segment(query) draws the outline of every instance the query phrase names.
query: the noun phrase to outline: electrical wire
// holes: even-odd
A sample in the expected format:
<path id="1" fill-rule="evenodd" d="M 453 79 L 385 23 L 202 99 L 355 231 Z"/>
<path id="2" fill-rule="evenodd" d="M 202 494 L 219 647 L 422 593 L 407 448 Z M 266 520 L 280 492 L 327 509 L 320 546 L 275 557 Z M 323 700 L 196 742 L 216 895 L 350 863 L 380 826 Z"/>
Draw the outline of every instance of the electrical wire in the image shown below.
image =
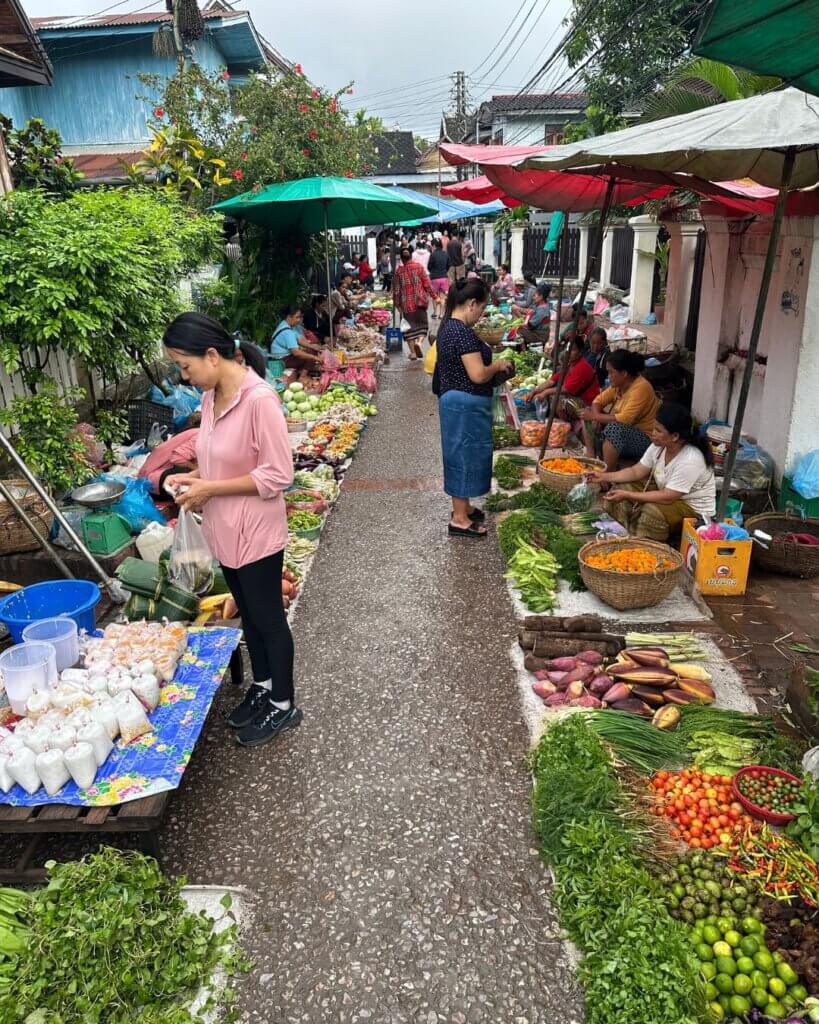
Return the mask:
<path id="1" fill-rule="evenodd" d="M 95 13 L 75 17 L 64 20 L 60 19 L 56 21 L 51 27 L 55 29 L 61 29 L 73 27 L 95 19 L 131 1 L 129 0 L 118 0 L 118 2 Z M 135 12 L 125 12 L 129 14 Z"/>
<path id="2" fill-rule="evenodd" d="M 486 62 L 491 59 L 503 39 L 510 30 L 525 6 L 528 0 L 522 0 L 520 5 L 501 35 L 497 39 L 492 49 L 474 69 L 468 73 L 468 77 L 473 78 Z"/>
<path id="3" fill-rule="evenodd" d="M 491 74 L 505 58 L 507 53 L 518 37 L 533 13 L 537 0 L 533 0 L 523 19 L 514 34 L 509 40 L 499 55 L 486 72 L 487 76 Z"/>
<path id="4" fill-rule="evenodd" d="M 498 75 L 503 76 L 517 57 L 520 52 L 534 33 L 538 25 L 549 8 L 551 0 L 546 1 L 530 30 L 530 34 L 523 39 L 502 70 Z M 483 94 L 485 96 L 490 90 L 499 86 L 500 82 L 496 81 L 485 86 Z"/>
<path id="5" fill-rule="evenodd" d="M 120 47 L 124 45 L 133 44 L 134 40 L 134 36 L 130 35 L 128 39 L 100 47 L 88 47 L 87 40 L 83 41 L 78 48 L 67 49 L 60 51 L 60 56 L 52 58 L 52 64 L 56 65 L 66 60 L 71 59 L 88 54 L 93 54 Z M 135 14 L 144 12 L 151 8 L 164 3 L 164 0 L 152 0 L 152 2 L 134 11 L 128 12 L 130 14 Z M 152 23 L 146 23 L 146 34 L 149 30 L 147 24 L 154 24 Z"/>

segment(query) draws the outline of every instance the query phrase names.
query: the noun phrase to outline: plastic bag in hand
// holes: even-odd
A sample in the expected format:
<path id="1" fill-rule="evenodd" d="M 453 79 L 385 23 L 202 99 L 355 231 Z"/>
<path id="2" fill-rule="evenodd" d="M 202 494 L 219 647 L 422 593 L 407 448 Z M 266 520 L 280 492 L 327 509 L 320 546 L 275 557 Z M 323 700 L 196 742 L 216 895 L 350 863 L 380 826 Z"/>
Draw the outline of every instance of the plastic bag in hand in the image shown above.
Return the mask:
<path id="1" fill-rule="evenodd" d="M 206 593 L 212 583 L 213 577 L 212 565 L 213 559 L 201 526 L 193 513 L 183 509 L 180 513 L 174 535 L 168 567 L 168 578 L 175 585 L 191 593 L 200 594 Z"/>
<path id="2" fill-rule="evenodd" d="M 589 510 L 594 502 L 595 498 L 595 494 L 591 487 L 585 482 L 581 482 L 573 487 L 568 494 L 566 498 L 567 506 L 571 512 L 584 512 Z"/>

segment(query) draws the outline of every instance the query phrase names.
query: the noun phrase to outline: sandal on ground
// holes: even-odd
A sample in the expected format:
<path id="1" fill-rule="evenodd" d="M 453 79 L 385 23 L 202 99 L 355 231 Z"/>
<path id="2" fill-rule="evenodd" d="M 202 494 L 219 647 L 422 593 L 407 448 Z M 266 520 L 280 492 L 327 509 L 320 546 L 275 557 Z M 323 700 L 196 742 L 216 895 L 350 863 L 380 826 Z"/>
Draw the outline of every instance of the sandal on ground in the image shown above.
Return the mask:
<path id="1" fill-rule="evenodd" d="M 411 352 L 408 356 L 409 361 L 413 362 L 417 360 L 417 355 L 416 355 Z"/>
<path id="2" fill-rule="evenodd" d="M 477 538 L 486 538 L 487 532 L 479 528 L 479 524 L 473 523 L 467 528 L 458 527 L 450 522 L 448 525 L 448 534 L 451 536 Z"/>
<path id="3" fill-rule="evenodd" d="M 423 359 L 423 350 L 420 343 L 414 343 L 415 352 L 418 359 Z"/>
<path id="4" fill-rule="evenodd" d="M 473 508 L 472 512 L 470 513 L 469 518 L 475 523 L 481 523 L 485 521 L 486 517 L 486 513 L 481 509 L 477 508 Z"/>

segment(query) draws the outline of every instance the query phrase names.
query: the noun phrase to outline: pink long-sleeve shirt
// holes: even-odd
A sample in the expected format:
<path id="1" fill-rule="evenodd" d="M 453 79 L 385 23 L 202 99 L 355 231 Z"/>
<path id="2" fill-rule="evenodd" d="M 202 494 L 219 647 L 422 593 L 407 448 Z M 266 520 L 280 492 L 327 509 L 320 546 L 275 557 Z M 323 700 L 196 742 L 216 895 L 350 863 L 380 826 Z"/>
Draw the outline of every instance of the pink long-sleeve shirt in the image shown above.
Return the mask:
<path id="1" fill-rule="evenodd" d="M 227 480 L 251 474 L 259 494 L 218 496 L 210 499 L 203 509 L 203 529 L 212 553 L 225 567 L 238 568 L 278 552 L 286 546 L 288 534 L 286 512 L 283 491 L 292 484 L 294 473 L 287 426 L 280 402 L 273 388 L 258 377 L 252 370 L 248 370 L 236 396 L 225 411 L 214 418 L 214 391 L 205 392 L 202 399 L 202 419 L 197 445 L 199 473 L 202 480 Z"/>

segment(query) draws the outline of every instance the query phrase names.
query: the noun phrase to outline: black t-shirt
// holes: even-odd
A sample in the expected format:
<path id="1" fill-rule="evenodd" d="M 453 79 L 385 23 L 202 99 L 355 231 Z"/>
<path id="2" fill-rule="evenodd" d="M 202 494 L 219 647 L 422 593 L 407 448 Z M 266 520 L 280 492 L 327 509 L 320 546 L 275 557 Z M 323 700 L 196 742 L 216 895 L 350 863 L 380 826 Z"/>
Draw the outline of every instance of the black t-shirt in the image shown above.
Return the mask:
<path id="1" fill-rule="evenodd" d="M 450 319 L 444 321 L 439 327 L 436 341 L 439 384 L 439 396 L 450 390 L 458 390 L 469 394 L 492 397 L 493 387 L 491 382 L 484 384 L 475 384 L 469 377 L 461 357 L 465 353 L 480 352 L 484 365 L 489 366 L 493 360 L 490 347 L 480 340 L 473 330 L 457 319 Z"/>
<path id="2" fill-rule="evenodd" d="M 447 273 L 450 263 L 448 255 L 443 249 L 435 249 L 431 252 L 427 269 L 430 279 L 438 279 L 447 277 Z"/>
<path id="3" fill-rule="evenodd" d="M 450 264 L 455 267 L 464 265 L 463 248 L 461 243 L 458 239 L 453 239 L 448 243 L 447 250 Z"/>
<path id="4" fill-rule="evenodd" d="M 322 340 L 329 334 L 329 322 L 326 314 L 319 315 L 315 309 L 310 308 L 304 313 L 303 322 L 305 328 L 313 333 Z"/>

